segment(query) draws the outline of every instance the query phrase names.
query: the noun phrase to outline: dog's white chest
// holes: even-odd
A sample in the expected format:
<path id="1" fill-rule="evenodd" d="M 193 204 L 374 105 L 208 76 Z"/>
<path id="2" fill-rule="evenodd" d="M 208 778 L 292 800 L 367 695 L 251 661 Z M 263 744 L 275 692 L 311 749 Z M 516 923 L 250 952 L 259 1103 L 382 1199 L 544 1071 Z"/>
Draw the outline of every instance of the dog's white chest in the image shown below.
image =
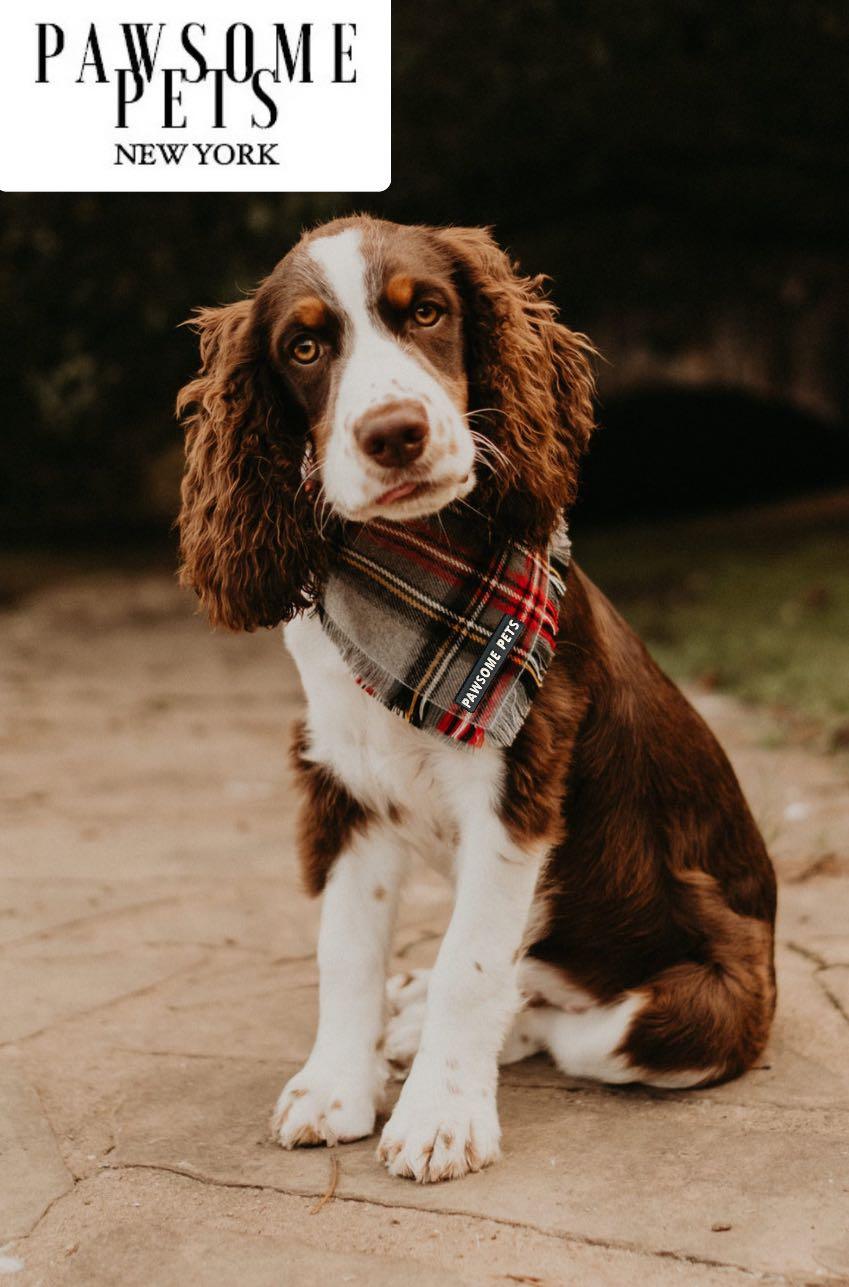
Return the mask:
<path id="1" fill-rule="evenodd" d="M 467 749 L 408 725 L 360 687 L 316 617 L 301 615 L 285 628 L 285 642 L 299 670 L 308 703 L 307 722 L 310 738 L 310 757 L 328 766 L 357 800 L 385 815 L 393 807 L 401 813 L 406 838 L 431 863 L 443 870 L 450 866 L 453 849 L 467 811 L 474 809 L 484 798 L 488 804 L 495 802 L 503 771 L 502 752 L 491 748 Z"/>

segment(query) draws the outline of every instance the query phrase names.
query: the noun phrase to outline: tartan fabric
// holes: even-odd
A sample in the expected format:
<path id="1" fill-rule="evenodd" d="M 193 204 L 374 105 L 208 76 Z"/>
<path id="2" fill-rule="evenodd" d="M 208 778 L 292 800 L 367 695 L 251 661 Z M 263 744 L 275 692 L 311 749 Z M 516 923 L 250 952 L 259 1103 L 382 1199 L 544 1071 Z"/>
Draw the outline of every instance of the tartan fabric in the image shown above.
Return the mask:
<path id="1" fill-rule="evenodd" d="M 334 544 L 330 572 L 317 609 L 322 625 L 359 681 L 371 695 L 408 722 L 468 746 L 510 745 L 518 733 L 554 654 L 560 604 L 569 562 L 569 542 L 564 528 L 546 551 L 535 551 L 517 541 L 493 546 L 486 525 L 450 508 L 433 517 L 404 525 L 378 520 L 360 526 L 347 525 Z"/>

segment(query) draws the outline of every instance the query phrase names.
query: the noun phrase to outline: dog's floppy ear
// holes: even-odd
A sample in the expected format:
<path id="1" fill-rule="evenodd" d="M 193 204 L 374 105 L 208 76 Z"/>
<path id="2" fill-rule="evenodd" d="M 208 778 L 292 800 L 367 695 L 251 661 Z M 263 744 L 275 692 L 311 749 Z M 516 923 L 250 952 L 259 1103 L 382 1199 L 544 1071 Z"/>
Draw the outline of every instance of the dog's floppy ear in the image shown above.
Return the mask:
<path id="1" fill-rule="evenodd" d="M 523 277 L 485 228 L 452 228 L 436 230 L 436 237 L 453 258 L 455 279 L 464 303 L 467 368 L 474 428 L 484 431 L 510 462 L 483 476 L 480 485 L 512 527 L 534 541 L 546 540 L 576 497 L 578 464 L 594 427 L 594 380 L 591 362 L 594 351 L 587 338 L 558 323 L 556 307 L 545 297 L 543 276 Z"/>
<path id="2" fill-rule="evenodd" d="M 192 322 L 200 337 L 201 366 L 198 375 L 180 391 L 176 409 L 186 426 L 186 462 L 179 519 L 182 584 L 195 588 L 213 624 L 248 630 L 284 622 L 310 603 L 321 560 L 321 542 L 316 533 L 312 509 L 301 486 L 303 461 L 308 437 L 304 418 L 269 366 L 251 298 L 224 307 L 199 310 Z"/>

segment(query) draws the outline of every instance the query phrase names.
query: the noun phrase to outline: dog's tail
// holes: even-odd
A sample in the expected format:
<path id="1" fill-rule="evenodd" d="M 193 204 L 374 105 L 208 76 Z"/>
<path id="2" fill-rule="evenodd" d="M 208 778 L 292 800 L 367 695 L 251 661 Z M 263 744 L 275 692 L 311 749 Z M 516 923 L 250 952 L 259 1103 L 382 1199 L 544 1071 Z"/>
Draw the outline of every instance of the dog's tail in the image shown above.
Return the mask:
<path id="1" fill-rule="evenodd" d="M 670 1087 L 704 1085 L 733 1078 L 749 1068 L 762 1052 L 768 1036 L 776 1001 L 772 924 L 736 913 L 728 906 L 714 877 L 702 870 L 681 870 L 674 875 L 681 895 L 678 905 L 683 925 L 698 948 L 692 958 L 665 969 L 636 992 L 646 996 L 618 1052 L 642 1072 L 639 1079 L 653 1085 Z"/>

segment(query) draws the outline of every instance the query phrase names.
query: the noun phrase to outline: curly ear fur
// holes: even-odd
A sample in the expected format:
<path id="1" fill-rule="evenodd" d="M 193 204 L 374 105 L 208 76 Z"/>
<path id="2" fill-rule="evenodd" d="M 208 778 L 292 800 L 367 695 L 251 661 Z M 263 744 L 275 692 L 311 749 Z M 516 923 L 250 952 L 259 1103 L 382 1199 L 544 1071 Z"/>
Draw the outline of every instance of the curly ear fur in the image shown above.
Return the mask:
<path id="1" fill-rule="evenodd" d="M 321 564 L 321 543 L 315 529 L 312 511 L 300 487 L 307 434 L 303 419 L 267 365 L 251 298 L 220 308 L 200 309 L 193 323 L 200 336 L 201 367 L 198 374 L 178 395 L 177 412 L 186 426 L 186 462 L 179 519 L 182 584 L 195 589 L 214 624 L 247 631 L 285 621 L 310 603 Z"/>
<path id="2" fill-rule="evenodd" d="M 482 476 L 479 491 L 485 509 L 495 512 L 517 533 L 532 541 L 546 541 L 575 498 L 579 463 L 594 427 L 594 381 L 591 359 L 596 353 L 587 338 L 558 323 L 556 306 L 544 296 L 544 276 L 522 277 L 485 228 L 451 228 L 438 231 L 439 238 L 454 259 L 457 281 L 466 310 L 466 340 L 471 412 L 478 411 L 475 428 L 482 429 L 507 458 L 507 468 L 500 467 Z"/>

